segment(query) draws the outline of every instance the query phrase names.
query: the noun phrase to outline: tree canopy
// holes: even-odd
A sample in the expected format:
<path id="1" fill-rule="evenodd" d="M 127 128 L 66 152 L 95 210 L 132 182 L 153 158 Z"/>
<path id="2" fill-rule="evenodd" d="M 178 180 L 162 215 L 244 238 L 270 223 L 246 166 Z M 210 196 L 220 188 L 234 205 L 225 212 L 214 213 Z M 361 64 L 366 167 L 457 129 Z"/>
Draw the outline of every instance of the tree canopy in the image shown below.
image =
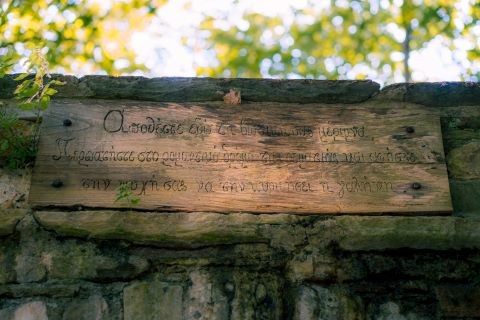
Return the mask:
<path id="1" fill-rule="evenodd" d="M 454 53 L 461 46 L 468 55 L 451 54 L 462 67 L 462 77 L 467 80 L 477 80 L 480 76 L 480 40 L 480 3 L 470 0 L 451 1 L 447 0 L 329 0 L 321 1 L 305 0 L 306 4 L 300 8 L 292 4 L 289 16 L 263 14 L 252 9 L 241 13 L 241 19 L 231 19 L 239 1 L 228 2 L 232 7 L 222 11 L 223 15 L 204 14 L 199 27 L 200 33 L 185 35 L 185 39 L 201 36 L 201 40 L 185 41 L 185 46 L 190 46 L 192 54 L 198 52 L 212 56 L 208 65 L 196 66 L 195 71 L 199 76 L 254 77 L 276 77 L 330 79 L 354 79 L 373 78 L 392 83 L 395 78 L 411 79 L 410 57 L 433 41 L 440 42 Z M 155 24 L 155 17 L 168 0 L 126 0 L 122 1 L 104 0 L 6 0 L 0 7 L 0 54 L 5 53 L 6 46 L 12 46 L 22 59 L 39 47 L 54 70 L 67 73 L 106 73 L 115 75 L 148 72 L 147 68 L 137 58 L 129 43 L 134 33 L 143 31 Z M 194 0 L 183 0 L 187 4 Z"/>
<path id="2" fill-rule="evenodd" d="M 7 0 L 0 5 L 0 47 L 13 46 L 16 52 L 21 57 L 29 56 L 36 48 L 41 48 L 51 66 L 64 72 L 74 73 L 80 69 L 93 73 L 102 71 L 111 74 L 129 73 L 138 70 L 145 70 L 145 66 L 135 62 L 135 56 L 128 44 L 128 40 L 135 31 L 144 29 L 155 14 L 156 9 L 163 5 L 163 0 L 151 1 L 146 0 L 112 1 L 49 0 Z"/>
<path id="3" fill-rule="evenodd" d="M 411 72 L 408 63 L 412 51 L 421 49 L 433 39 L 440 38 L 451 50 L 455 49 L 455 39 L 462 38 L 470 42 L 469 59 L 476 60 L 480 59 L 479 44 L 472 30 L 480 27 L 480 4 L 469 5 L 467 14 L 460 12 L 460 3 L 447 0 L 390 1 L 386 0 L 353 1 L 323 1 L 321 6 L 316 8 L 313 1 L 310 8 L 295 11 L 293 20 L 276 16 L 272 17 L 252 12 L 245 14 L 242 21 L 235 24 L 228 24 L 228 15 L 222 18 L 215 17 L 207 17 L 201 28 L 210 31 L 208 41 L 218 60 L 218 65 L 197 70 L 200 74 L 212 76 L 220 74 L 239 77 L 284 76 L 333 79 L 342 78 L 365 78 L 374 75 L 390 82 L 394 73 L 403 73 L 405 80 L 409 81 Z M 214 27 L 222 19 L 228 26 L 222 29 Z M 467 65 L 463 77 L 468 78 L 472 71 Z"/>

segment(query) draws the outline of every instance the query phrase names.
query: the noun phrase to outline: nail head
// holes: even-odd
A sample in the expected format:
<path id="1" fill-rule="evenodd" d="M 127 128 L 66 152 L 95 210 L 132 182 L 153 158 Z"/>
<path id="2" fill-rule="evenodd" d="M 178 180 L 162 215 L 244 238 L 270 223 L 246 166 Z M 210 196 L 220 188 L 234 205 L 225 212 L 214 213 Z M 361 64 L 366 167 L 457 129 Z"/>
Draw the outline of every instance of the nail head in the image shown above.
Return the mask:
<path id="1" fill-rule="evenodd" d="M 58 188 L 59 188 L 63 186 L 63 182 L 61 180 L 57 179 L 55 180 L 53 180 L 51 184 L 53 186 L 51 187 Z"/>
<path id="2" fill-rule="evenodd" d="M 411 126 L 407 126 L 409 127 L 405 127 L 407 128 L 405 129 L 407 133 L 413 133 L 415 132 L 415 128 Z"/>
<path id="3" fill-rule="evenodd" d="M 72 121 L 69 119 L 64 119 L 63 121 L 63 125 L 68 127 L 69 126 L 73 125 L 72 124 Z"/>

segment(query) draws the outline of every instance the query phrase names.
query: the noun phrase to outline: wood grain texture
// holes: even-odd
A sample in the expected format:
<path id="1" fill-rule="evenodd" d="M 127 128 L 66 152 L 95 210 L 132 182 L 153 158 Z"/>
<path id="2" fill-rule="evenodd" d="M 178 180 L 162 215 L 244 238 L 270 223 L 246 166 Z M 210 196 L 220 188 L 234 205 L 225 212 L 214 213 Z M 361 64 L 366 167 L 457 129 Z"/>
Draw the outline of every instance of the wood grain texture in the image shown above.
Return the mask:
<path id="1" fill-rule="evenodd" d="M 370 80 L 310 80 L 300 79 L 290 80 L 268 79 L 230 78 L 199 78 L 177 77 L 148 78 L 135 76 L 118 77 L 98 75 L 88 75 L 81 78 L 56 74 L 50 78 L 63 81 L 65 85 L 57 87 L 58 93 L 52 98 L 56 99 L 61 97 L 72 98 L 79 98 L 128 99 L 167 102 L 192 102 L 223 101 L 223 96 L 233 89 L 241 92 L 243 101 L 264 101 L 307 103 L 358 103 L 366 100 L 379 91 L 380 85 Z M 15 87 L 20 83 L 14 80 L 17 75 L 7 75 L 0 79 L 0 98 L 12 98 Z"/>
<path id="2" fill-rule="evenodd" d="M 374 99 L 378 101 L 390 101 L 407 102 L 435 107 L 477 106 L 479 105 L 480 97 L 480 84 L 476 82 L 419 82 L 417 83 L 397 83 L 384 87 Z"/>
<path id="3" fill-rule="evenodd" d="M 176 77 L 149 78 L 133 76 L 118 77 L 98 75 L 92 75 L 79 78 L 68 75 L 53 74 L 47 81 L 54 79 L 64 81 L 65 85 L 57 87 L 58 92 L 52 99 L 67 98 L 83 98 L 128 99 L 164 102 L 198 102 L 223 101 L 223 96 L 233 89 L 240 90 L 244 101 L 260 102 L 305 103 L 359 103 L 370 99 L 380 102 L 413 103 L 436 108 L 454 108 L 468 106 L 477 106 L 477 111 L 480 99 L 480 84 L 476 82 L 441 82 L 419 83 L 399 83 L 390 85 L 380 89 L 380 85 L 370 80 L 307 80 L 303 79 L 293 80 L 229 78 L 198 78 Z M 8 99 L 13 98 L 13 93 L 19 82 L 14 80 L 18 75 L 6 75 L 0 79 L 0 99 Z"/>
<path id="4" fill-rule="evenodd" d="M 420 108 L 401 109 L 397 108 L 351 106 L 299 105 L 272 103 L 256 103 L 228 106 L 221 103 L 202 104 L 91 100 L 54 104 L 43 124 L 39 152 L 34 171 L 30 201 L 35 206 L 65 206 L 80 205 L 92 207 L 126 207 L 128 202 L 114 202 L 118 185 L 130 181 L 133 195 L 142 199 L 136 208 L 161 210 L 318 214 L 357 213 L 397 213 L 451 212 L 451 204 L 442 143 L 439 119 Z M 71 126 L 64 126 L 64 119 L 72 120 Z"/>

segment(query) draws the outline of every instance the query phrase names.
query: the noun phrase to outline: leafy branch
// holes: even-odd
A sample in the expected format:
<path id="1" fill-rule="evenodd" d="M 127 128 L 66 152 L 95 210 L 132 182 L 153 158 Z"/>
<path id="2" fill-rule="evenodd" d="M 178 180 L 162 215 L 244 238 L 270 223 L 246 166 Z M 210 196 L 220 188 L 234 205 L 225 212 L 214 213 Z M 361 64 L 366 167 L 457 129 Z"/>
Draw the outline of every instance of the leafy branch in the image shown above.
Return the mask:
<path id="1" fill-rule="evenodd" d="M 39 49 L 35 49 L 26 64 L 28 70 L 14 79 L 21 82 L 14 91 L 15 99 L 22 101 L 17 104 L 19 109 L 31 111 L 35 113 L 35 121 L 33 126 L 29 126 L 22 122 L 18 117 L 18 110 L 12 110 L 0 104 L 0 166 L 4 165 L 11 169 L 15 169 L 29 165 L 36 156 L 41 119 L 41 113 L 47 109 L 50 103 L 51 98 L 57 91 L 52 86 L 64 85 L 61 81 L 53 80 L 46 82 L 45 79 L 50 77 L 48 70 L 48 63 Z M 6 48 L 6 53 L 0 57 L 0 78 L 9 72 L 17 62 L 18 58 L 12 48 Z M 33 77 L 30 76 L 34 73 Z"/>
<path id="2" fill-rule="evenodd" d="M 57 90 L 51 87 L 55 85 L 63 85 L 66 83 L 56 80 L 52 80 L 47 83 L 44 80 L 51 77 L 48 71 L 48 63 L 40 49 L 36 49 L 32 54 L 27 62 L 27 71 L 14 79 L 17 81 L 23 81 L 14 92 L 16 100 L 23 100 L 18 104 L 21 109 L 34 112 L 36 117 L 35 126 L 35 130 L 33 136 L 34 142 L 38 141 L 38 137 L 41 117 L 41 112 L 47 110 L 51 100 L 51 96 L 57 93 Z M 34 77 L 30 79 L 26 79 L 31 73 L 35 73 Z"/>

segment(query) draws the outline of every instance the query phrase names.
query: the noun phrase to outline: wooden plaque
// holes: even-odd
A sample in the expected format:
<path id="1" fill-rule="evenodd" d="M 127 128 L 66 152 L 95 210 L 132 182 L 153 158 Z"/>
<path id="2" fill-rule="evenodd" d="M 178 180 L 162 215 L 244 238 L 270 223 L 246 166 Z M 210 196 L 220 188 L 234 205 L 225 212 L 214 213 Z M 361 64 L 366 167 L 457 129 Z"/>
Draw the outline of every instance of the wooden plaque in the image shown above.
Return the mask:
<path id="1" fill-rule="evenodd" d="M 202 104 L 184 103 L 155 103 L 132 101 L 89 100 L 84 102 L 56 102 L 44 118 L 29 200 L 35 206 L 133 207 L 126 198 L 115 202 L 120 185 L 126 185 L 131 199 L 138 198 L 139 202 L 134 208 L 155 210 L 319 214 L 359 213 L 368 214 L 391 213 L 444 213 L 452 211 L 439 118 L 416 108 L 402 108 L 255 103 L 232 106 L 219 103 Z"/>

